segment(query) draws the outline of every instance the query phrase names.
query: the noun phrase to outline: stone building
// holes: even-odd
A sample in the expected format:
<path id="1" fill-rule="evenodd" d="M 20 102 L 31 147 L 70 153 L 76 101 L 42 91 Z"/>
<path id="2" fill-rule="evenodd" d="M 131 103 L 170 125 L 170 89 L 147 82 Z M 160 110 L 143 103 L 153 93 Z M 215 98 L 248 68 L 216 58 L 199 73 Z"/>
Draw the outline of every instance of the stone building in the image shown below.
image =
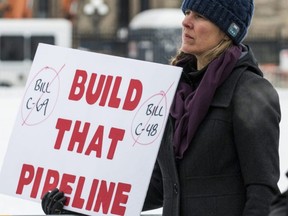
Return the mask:
<path id="1" fill-rule="evenodd" d="M 179 8 L 182 0 L 74 0 L 77 4 L 77 19 L 76 24 L 80 33 L 94 33 L 98 31 L 98 33 L 115 33 L 120 27 L 127 26 L 130 20 L 138 13 L 144 10 L 152 8 Z M 279 36 L 288 37 L 288 0 L 254 0 L 255 4 L 255 12 L 249 36 L 266 37 L 275 37 L 275 35 Z M 62 17 L 61 8 L 59 0 L 51 0 L 49 1 L 34 1 L 34 13 L 35 17 Z M 95 5 L 103 3 L 107 5 L 109 11 L 103 15 L 99 14 L 96 10 L 92 13 L 88 14 L 84 13 L 84 9 L 90 2 Z"/>
<path id="2" fill-rule="evenodd" d="M 153 8 L 179 8 L 181 4 L 182 0 L 66 0 L 72 1 L 77 3 L 77 11 L 73 20 L 74 26 L 74 47 L 83 47 L 88 48 L 94 51 L 106 52 L 111 53 L 116 52 L 116 54 L 125 56 L 127 52 L 127 41 L 125 41 L 125 34 L 130 21 L 135 15 L 142 11 Z M 252 46 L 261 63 L 273 63 L 278 64 L 279 60 L 279 53 L 281 49 L 288 49 L 288 0 L 254 0 L 255 6 L 255 11 L 252 23 L 247 37 L 245 42 Z M 43 16 L 50 17 L 63 17 L 60 3 L 62 0 L 51 0 L 47 1 L 34 1 L 35 13 L 35 17 L 39 17 Z M 103 13 L 103 4 L 106 8 Z M 40 4 L 45 4 L 44 6 Z M 119 39 L 119 34 L 121 35 Z"/>
<path id="3" fill-rule="evenodd" d="M 255 37 L 272 37 L 270 38 L 281 37 L 288 38 L 288 0 L 255 0 L 255 11 L 253 21 L 251 26 L 249 35 Z"/>
<path id="4" fill-rule="evenodd" d="M 119 27 L 122 27 L 128 24 L 131 19 L 138 13 L 144 10 L 152 8 L 179 8 L 182 0 L 78 0 L 74 0 L 78 2 L 77 22 L 79 26 L 78 30 L 82 33 L 91 33 L 96 29 L 103 33 L 115 33 Z M 254 0 L 255 4 L 255 13 L 249 35 L 256 36 L 274 37 L 276 35 L 288 36 L 288 0 Z M 51 0 L 49 1 L 34 1 L 35 6 L 34 13 L 37 18 L 43 16 L 48 17 L 57 17 L 61 16 L 60 1 L 58 0 Z M 96 13 L 86 14 L 84 11 L 85 5 L 94 2 L 99 5 L 102 2 L 108 6 L 109 12 L 103 16 Z"/>

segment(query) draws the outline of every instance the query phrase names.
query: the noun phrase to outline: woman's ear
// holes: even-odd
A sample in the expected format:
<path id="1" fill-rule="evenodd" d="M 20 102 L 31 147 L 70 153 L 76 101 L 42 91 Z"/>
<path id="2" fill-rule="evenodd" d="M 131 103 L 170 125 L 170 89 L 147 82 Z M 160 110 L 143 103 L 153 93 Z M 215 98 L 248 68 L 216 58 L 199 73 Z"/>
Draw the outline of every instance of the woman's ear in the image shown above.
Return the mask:
<path id="1" fill-rule="evenodd" d="M 225 34 L 224 38 L 223 39 L 224 41 L 228 41 L 230 38 Z"/>

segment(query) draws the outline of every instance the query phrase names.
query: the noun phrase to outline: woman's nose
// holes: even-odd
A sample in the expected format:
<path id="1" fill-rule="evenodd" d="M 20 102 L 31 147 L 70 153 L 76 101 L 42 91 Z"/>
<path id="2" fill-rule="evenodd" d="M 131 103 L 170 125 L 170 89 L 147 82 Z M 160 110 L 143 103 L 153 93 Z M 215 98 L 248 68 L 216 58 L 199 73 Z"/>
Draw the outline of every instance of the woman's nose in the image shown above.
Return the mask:
<path id="1" fill-rule="evenodd" d="M 190 15 L 186 15 L 183 20 L 182 22 L 182 26 L 186 28 L 192 28 L 193 27 L 193 23 L 192 16 Z"/>

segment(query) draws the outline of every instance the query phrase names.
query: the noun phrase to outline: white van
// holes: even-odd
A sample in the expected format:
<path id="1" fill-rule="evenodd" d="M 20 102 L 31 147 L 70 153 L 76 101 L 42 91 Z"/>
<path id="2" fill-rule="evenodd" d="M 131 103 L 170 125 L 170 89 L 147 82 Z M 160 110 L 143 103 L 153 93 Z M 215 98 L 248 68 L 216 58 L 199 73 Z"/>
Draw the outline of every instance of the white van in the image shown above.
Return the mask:
<path id="1" fill-rule="evenodd" d="M 24 85 L 30 69 L 37 47 L 39 42 L 66 47 L 72 47 L 72 26 L 71 22 L 65 19 L 40 19 L 0 19 L 0 86 L 7 86 Z"/>
<path id="2" fill-rule="evenodd" d="M 143 60 L 167 64 L 171 58 L 171 57 L 175 55 L 180 46 L 181 42 L 181 24 L 184 17 L 183 13 L 181 9 L 175 8 L 158 8 L 156 9 L 150 9 L 142 12 L 136 15 L 131 21 L 129 25 L 129 36 L 128 53 L 128 57 Z"/>

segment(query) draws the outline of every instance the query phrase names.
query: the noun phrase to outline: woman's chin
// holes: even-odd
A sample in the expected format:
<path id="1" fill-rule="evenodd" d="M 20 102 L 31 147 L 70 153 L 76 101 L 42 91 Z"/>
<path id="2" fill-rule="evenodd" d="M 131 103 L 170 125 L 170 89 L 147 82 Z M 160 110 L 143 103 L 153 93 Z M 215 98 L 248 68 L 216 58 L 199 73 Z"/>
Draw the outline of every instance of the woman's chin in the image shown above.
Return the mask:
<path id="1" fill-rule="evenodd" d="M 186 49 L 182 47 L 180 49 L 181 52 L 189 54 L 192 54 L 191 50 L 190 50 L 186 48 Z"/>

